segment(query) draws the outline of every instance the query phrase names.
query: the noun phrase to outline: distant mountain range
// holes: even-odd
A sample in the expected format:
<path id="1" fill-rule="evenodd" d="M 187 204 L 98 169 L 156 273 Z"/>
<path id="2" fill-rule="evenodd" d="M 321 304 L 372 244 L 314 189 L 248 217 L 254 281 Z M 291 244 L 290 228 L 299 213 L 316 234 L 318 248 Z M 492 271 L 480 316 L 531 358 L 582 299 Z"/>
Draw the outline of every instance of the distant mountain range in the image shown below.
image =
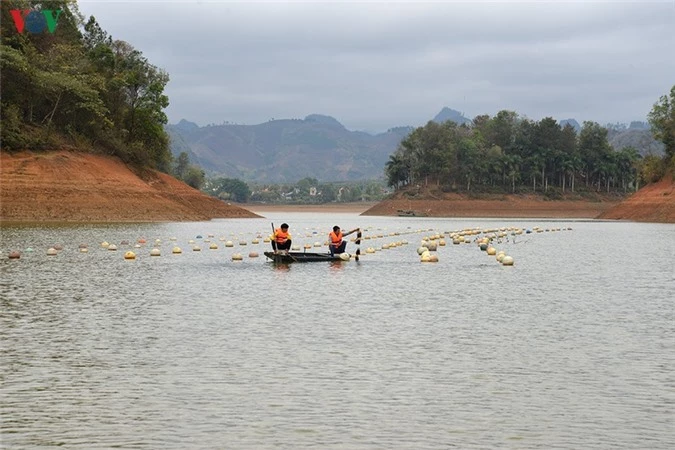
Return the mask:
<path id="1" fill-rule="evenodd" d="M 211 175 L 237 178 L 250 182 L 270 183 L 293 182 L 306 177 L 311 177 L 323 182 L 374 179 L 384 176 L 384 166 L 402 139 L 415 128 L 410 126 L 396 127 L 375 135 L 359 131 L 349 131 L 335 118 L 325 115 L 313 114 L 301 119 L 271 120 L 265 123 L 253 125 L 221 124 L 201 127 L 184 119 L 176 124 L 165 126 L 171 140 L 171 150 L 174 156 L 186 151 L 191 162 L 200 166 Z M 619 126 L 610 129 L 610 143 L 618 149 L 631 144 L 642 153 L 659 153 L 663 154 L 663 146 L 652 138 L 647 124 L 646 129 L 635 122 L 623 129 Z M 472 122 L 460 112 L 445 106 L 432 120 L 440 123 L 451 120 L 459 124 Z M 579 131 L 580 125 L 573 119 L 565 119 L 561 124 L 569 123 Z"/>

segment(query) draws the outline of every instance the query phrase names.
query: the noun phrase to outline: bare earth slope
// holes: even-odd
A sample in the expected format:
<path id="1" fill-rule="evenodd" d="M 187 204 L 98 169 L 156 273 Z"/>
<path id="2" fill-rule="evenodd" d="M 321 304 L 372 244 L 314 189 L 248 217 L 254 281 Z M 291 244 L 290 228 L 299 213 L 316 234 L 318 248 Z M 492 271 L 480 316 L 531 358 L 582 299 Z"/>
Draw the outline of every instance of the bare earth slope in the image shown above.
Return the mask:
<path id="1" fill-rule="evenodd" d="M 383 201 L 364 212 L 362 215 L 397 215 L 400 210 L 413 210 L 416 214 L 434 217 L 470 217 L 505 218 L 595 218 L 604 211 L 618 204 L 618 201 L 561 200 L 546 200 L 539 197 L 522 195 L 504 195 L 496 196 L 492 199 L 474 199 L 458 194 L 438 194 L 433 196 L 423 195 L 418 199 L 410 199 L 402 195 L 395 194 L 392 198 Z"/>
<path id="2" fill-rule="evenodd" d="M 209 220 L 213 218 L 235 218 L 260 217 L 254 213 L 207 196 L 168 175 L 150 170 L 141 178 L 118 159 L 76 152 L 60 151 L 61 152 L 37 153 L 24 152 L 16 154 L 0 153 L 0 219 L 4 222 L 140 222 Z"/>
<path id="3" fill-rule="evenodd" d="M 603 219 L 611 219 L 647 222 L 675 223 L 675 184 L 671 176 L 666 176 L 663 180 L 646 186 L 620 204 L 606 211 L 597 218 Z"/>

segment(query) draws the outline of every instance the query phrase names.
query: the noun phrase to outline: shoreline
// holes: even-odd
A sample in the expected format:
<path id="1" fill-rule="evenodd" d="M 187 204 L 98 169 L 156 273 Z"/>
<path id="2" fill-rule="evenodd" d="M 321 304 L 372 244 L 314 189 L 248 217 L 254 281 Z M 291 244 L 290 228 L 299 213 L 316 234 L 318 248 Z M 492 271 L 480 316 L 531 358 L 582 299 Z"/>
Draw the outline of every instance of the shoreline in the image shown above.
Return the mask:
<path id="1" fill-rule="evenodd" d="M 255 213 L 276 212 L 316 212 L 339 213 L 355 213 L 360 214 L 375 206 L 379 202 L 355 202 L 351 203 L 332 203 L 312 205 L 278 204 L 256 204 L 252 203 L 236 204 L 239 207 Z"/>
<path id="2" fill-rule="evenodd" d="M 441 218 L 514 218 L 551 219 L 581 219 L 585 220 L 594 219 L 617 203 L 613 202 L 561 201 L 549 201 L 533 200 L 516 202 L 507 200 L 495 200 L 491 201 L 481 200 L 418 200 L 408 201 L 386 200 L 382 202 L 335 203 L 315 205 L 270 204 L 238 204 L 237 206 L 258 214 L 273 212 L 307 212 L 340 213 L 354 213 L 365 216 L 399 217 L 398 210 L 415 210 L 419 215 L 409 216 L 415 218 L 432 217 Z"/>

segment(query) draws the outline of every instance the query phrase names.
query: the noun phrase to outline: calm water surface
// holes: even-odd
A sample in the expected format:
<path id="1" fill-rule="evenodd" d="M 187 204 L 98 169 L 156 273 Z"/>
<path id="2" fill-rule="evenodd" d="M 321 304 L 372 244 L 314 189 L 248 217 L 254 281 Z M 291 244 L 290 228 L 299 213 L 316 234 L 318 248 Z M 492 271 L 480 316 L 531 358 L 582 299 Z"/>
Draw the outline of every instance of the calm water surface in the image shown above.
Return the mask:
<path id="1" fill-rule="evenodd" d="M 0 242 L 0 302 L 1 448 L 272 449 L 325 448 L 360 449 L 514 448 L 633 449 L 675 449 L 675 225 L 572 221 L 390 218 L 360 217 L 354 214 L 271 213 L 268 218 L 143 225 L 3 227 Z M 295 244 L 322 242 L 333 225 L 366 228 L 360 262 L 276 265 L 247 253 L 266 250 L 269 244 L 251 244 L 255 236 L 270 234 L 271 223 L 289 222 Z M 420 263 L 416 249 L 425 235 L 476 227 L 490 228 L 511 226 L 573 229 L 523 235 L 495 245 L 515 258 L 515 267 L 503 267 L 474 244 L 439 246 L 439 263 Z M 124 260 L 123 255 L 141 237 L 148 239 L 135 260 Z M 403 240 L 410 244 L 366 254 L 364 249 Z M 57 243 L 64 246 L 57 256 L 46 256 L 46 250 Z M 117 252 L 102 249 L 102 240 L 119 245 Z M 157 238 L 162 257 L 148 256 Z M 20 260 L 7 259 L 10 250 L 23 250 Z M 243 253 L 244 261 L 232 262 L 233 252 Z M 170 254 L 174 244 L 184 249 L 181 255 Z M 88 254 L 77 251 L 80 243 L 89 244 Z M 225 247 L 222 239 L 234 241 L 235 247 Z M 192 252 L 191 238 L 202 250 Z M 211 251 L 207 239 L 220 247 Z"/>

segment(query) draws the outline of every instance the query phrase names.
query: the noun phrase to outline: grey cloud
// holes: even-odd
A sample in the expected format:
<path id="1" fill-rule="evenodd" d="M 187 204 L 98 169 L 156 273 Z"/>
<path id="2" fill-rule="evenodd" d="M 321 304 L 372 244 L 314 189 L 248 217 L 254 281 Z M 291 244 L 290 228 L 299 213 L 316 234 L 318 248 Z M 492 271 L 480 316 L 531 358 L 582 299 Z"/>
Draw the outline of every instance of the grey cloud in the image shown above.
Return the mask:
<path id="1" fill-rule="evenodd" d="M 675 79 L 675 62 L 670 56 L 675 43 L 671 29 L 675 23 L 675 9 L 671 2 L 631 3 L 574 2 L 530 3 L 517 2 L 303 3 L 231 3 L 227 2 L 175 3 L 98 3 L 80 1 L 81 12 L 95 15 L 101 24 L 115 38 L 128 41 L 172 76 L 166 91 L 172 100 L 168 112 L 171 122 L 184 118 L 203 124 L 226 120 L 242 123 L 258 123 L 272 118 L 300 117 L 312 113 L 331 114 L 349 128 L 380 131 L 393 126 L 423 124 L 445 106 L 462 110 L 470 117 L 507 108 L 534 119 L 548 116 L 605 122 L 644 120 L 653 103 L 671 87 Z"/>

